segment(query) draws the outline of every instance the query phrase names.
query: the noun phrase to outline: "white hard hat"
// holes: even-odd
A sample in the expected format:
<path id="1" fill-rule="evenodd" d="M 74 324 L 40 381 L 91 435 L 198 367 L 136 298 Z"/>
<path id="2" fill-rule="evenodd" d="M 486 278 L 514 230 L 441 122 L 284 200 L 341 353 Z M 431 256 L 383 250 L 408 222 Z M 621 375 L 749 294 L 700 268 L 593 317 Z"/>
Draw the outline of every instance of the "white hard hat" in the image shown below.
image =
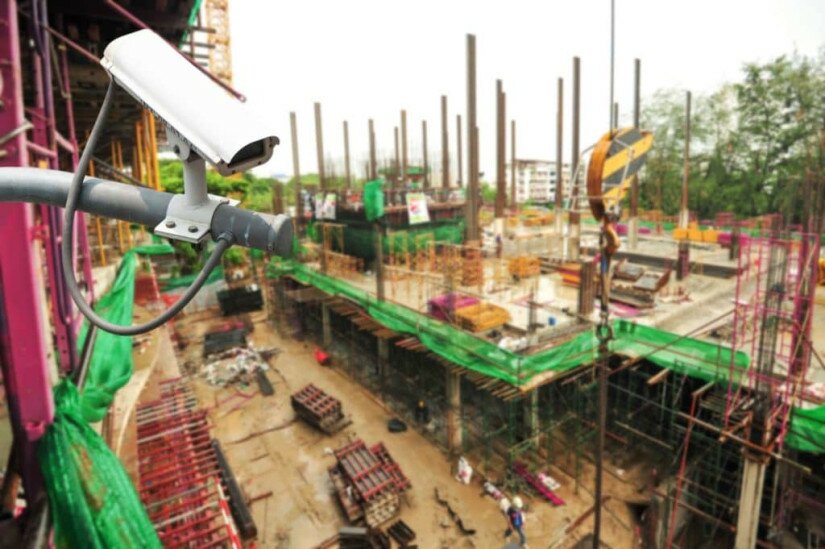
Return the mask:
<path id="1" fill-rule="evenodd" d="M 519 496 L 515 496 L 512 501 L 513 506 L 518 509 L 520 509 L 523 507 L 523 503 L 520 497 Z"/>

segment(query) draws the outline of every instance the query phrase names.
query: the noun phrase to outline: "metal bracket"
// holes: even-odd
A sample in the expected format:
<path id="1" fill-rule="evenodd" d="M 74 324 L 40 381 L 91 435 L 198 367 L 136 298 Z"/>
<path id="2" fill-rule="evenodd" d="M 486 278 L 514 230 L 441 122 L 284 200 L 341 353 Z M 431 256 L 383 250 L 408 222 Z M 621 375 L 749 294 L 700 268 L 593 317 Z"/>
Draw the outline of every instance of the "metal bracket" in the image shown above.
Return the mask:
<path id="1" fill-rule="evenodd" d="M 237 205 L 240 201 L 213 195 L 207 195 L 208 199 L 197 206 L 189 204 L 185 195 L 175 195 L 169 203 L 165 219 L 155 227 L 154 231 L 158 236 L 194 243 L 200 243 L 209 236 L 212 217 L 217 207 L 223 204 Z"/>
<path id="2" fill-rule="evenodd" d="M 155 234 L 176 240 L 180 240 L 196 244 L 201 242 L 209 235 L 213 215 L 218 206 L 224 204 L 237 205 L 240 201 L 205 193 L 207 186 L 205 161 L 193 152 L 190 145 L 173 130 L 168 127 L 167 136 L 174 151 L 183 163 L 184 194 L 174 196 L 168 206 L 165 219 L 154 228 Z"/>

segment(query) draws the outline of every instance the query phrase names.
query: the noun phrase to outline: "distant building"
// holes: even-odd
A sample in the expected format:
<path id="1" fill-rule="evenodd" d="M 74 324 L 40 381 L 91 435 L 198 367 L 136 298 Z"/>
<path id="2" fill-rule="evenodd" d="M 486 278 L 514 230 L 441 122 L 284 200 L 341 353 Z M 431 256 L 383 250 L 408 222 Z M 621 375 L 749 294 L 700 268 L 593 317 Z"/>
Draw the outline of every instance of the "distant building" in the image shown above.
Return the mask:
<path id="1" fill-rule="evenodd" d="M 525 203 L 529 201 L 535 203 L 546 203 L 555 201 L 555 197 L 557 178 L 555 161 L 528 159 L 516 159 L 516 203 Z M 563 164 L 563 179 L 566 186 L 570 179 L 570 168 L 569 164 Z M 506 169 L 508 185 L 511 180 L 511 166 L 507 165 Z"/>

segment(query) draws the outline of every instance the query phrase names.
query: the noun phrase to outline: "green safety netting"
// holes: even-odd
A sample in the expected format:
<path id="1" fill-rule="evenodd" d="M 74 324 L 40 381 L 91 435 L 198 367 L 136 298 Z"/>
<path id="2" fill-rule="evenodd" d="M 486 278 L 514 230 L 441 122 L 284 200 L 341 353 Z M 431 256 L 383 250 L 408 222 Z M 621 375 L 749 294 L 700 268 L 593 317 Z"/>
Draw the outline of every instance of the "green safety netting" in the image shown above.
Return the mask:
<path id="1" fill-rule="evenodd" d="M 820 453 L 825 453 L 825 405 L 808 409 L 798 408 L 794 408 L 792 412 L 790 429 L 789 429 L 785 439 L 785 444 L 800 451 L 822 454 Z"/>
<path id="2" fill-rule="evenodd" d="M 342 296 L 353 301 L 366 310 L 371 317 L 386 327 L 398 332 L 416 336 L 430 351 L 464 368 L 517 385 L 525 384 L 538 374 L 566 372 L 576 367 L 593 362 L 596 356 L 597 340 L 592 332 L 583 333 L 564 343 L 533 355 L 521 356 L 409 308 L 385 301 L 378 301 L 372 294 L 340 280 L 325 275 L 297 261 L 276 259 L 269 265 L 268 276 L 273 278 L 288 275 L 305 284 L 311 285 L 329 294 Z M 681 336 L 621 319 L 613 322 L 614 337 L 610 351 L 630 357 L 642 356 L 658 365 L 695 378 L 726 383 L 732 377 L 737 384 L 749 365 L 749 357 L 740 351 L 734 355 L 730 348 L 691 338 Z M 786 443 L 799 450 L 825 452 L 825 406 L 813 410 L 795 409 Z"/>
<path id="3" fill-rule="evenodd" d="M 365 183 L 363 191 L 363 200 L 366 219 L 371 222 L 381 218 L 384 214 L 384 195 L 383 190 L 384 180 L 378 179 Z"/>
<path id="4" fill-rule="evenodd" d="M 176 289 L 190 287 L 199 273 L 193 273 L 191 274 L 167 278 L 159 281 L 161 291 L 165 292 Z M 210 284 L 223 279 L 225 274 L 223 267 L 219 265 L 213 269 L 208 276 L 205 284 Z"/>
<path id="5" fill-rule="evenodd" d="M 54 522 L 55 542 L 58 547 L 161 547 L 154 529 L 128 475 L 120 462 L 97 433 L 88 426 L 90 422 L 101 421 L 113 400 L 114 394 L 130 380 L 133 370 L 131 338 L 98 331 L 82 395 L 70 380 L 66 379 L 56 386 L 54 393 L 56 411 L 54 421 L 39 442 L 37 450 Z M 95 310 L 108 321 L 128 325 L 132 322 L 137 255 L 168 254 L 174 252 L 169 245 L 153 245 L 134 248 L 125 254 L 113 286 L 96 304 Z M 78 341 L 84 341 L 87 329 L 84 325 Z"/>

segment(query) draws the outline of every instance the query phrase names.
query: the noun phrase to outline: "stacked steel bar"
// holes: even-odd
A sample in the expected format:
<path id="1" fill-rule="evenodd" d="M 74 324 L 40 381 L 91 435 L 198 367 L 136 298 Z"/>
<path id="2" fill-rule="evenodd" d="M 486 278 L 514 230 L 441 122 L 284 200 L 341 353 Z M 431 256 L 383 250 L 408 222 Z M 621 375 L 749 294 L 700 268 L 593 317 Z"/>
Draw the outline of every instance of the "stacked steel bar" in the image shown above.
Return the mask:
<path id="1" fill-rule="evenodd" d="M 397 515 L 400 509 L 400 494 L 410 488 L 411 484 L 384 446 L 380 443 L 368 448 L 361 438 L 334 451 L 338 463 L 330 469 L 330 476 L 338 492 L 339 498 L 350 520 L 356 520 L 363 517 L 369 526 L 374 527 Z"/>
<path id="2" fill-rule="evenodd" d="M 197 408 L 197 403 L 191 391 L 180 378 L 160 382 L 161 396 L 158 400 L 138 406 L 136 414 L 140 488 L 140 496 L 155 527 L 164 547 L 242 547 L 230 514 L 230 509 L 221 484 L 221 471 L 211 440 L 205 411 Z"/>
<path id="3" fill-rule="evenodd" d="M 291 396 L 291 404 L 296 414 L 305 421 L 329 434 L 337 432 L 350 423 L 349 419 L 344 416 L 340 401 L 313 385 L 309 384 Z"/>

